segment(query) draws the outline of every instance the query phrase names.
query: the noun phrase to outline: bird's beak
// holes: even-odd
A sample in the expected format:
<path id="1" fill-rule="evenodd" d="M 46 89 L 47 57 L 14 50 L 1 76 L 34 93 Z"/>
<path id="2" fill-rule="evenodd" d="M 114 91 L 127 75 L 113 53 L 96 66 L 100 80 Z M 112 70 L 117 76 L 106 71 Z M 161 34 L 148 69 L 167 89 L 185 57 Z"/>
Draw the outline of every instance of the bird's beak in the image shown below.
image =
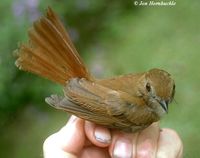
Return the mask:
<path id="1" fill-rule="evenodd" d="M 167 114 L 168 112 L 168 103 L 166 101 L 162 100 L 158 102 L 160 103 L 160 104 L 165 111 Z"/>

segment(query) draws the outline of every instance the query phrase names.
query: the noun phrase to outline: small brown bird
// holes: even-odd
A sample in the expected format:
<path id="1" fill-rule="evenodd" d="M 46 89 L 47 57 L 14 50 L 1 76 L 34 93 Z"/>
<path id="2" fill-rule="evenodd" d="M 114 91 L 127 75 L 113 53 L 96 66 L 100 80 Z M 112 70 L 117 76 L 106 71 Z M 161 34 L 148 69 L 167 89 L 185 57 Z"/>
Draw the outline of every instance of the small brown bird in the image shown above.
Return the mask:
<path id="1" fill-rule="evenodd" d="M 144 73 L 130 74 L 108 79 L 95 79 L 88 71 L 78 53 L 72 43 L 68 34 L 56 14 L 48 7 L 46 15 L 34 23 L 32 28 L 29 31 L 29 44 L 22 44 L 17 51 L 18 58 L 16 61 L 16 65 L 20 69 L 34 73 L 38 75 L 49 79 L 60 84 L 64 85 L 64 96 L 51 95 L 51 97 L 46 98 L 46 102 L 57 109 L 60 109 L 75 115 L 79 117 L 107 127 L 121 130 L 129 132 L 137 132 L 147 127 L 154 122 L 159 120 L 163 114 L 167 113 L 168 109 L 168 105 L 173 99 L 175 91 L 175 84 L 169 73 L 163 70 L 157 69 L 152 69 Z"/>

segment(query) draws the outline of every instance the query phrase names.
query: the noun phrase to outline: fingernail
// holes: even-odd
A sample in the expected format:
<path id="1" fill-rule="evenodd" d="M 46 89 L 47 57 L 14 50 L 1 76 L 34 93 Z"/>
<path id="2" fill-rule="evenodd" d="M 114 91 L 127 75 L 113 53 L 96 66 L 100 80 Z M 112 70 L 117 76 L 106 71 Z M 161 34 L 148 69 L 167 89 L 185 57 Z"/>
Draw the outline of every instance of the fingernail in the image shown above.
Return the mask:
<path id="1" fill-rule="evenodd" d="M 119 138 L 116 142 L 114 147 L 113 156 L 115 158 L 131 158 L 132 156 L 132 144 L 130 140 L 123 138 L 124 139 L 120 138 L 122 139 Z"/>
<path id="2" fill-rule="evenodd" d="M 96 140 L 102 143 L 110 144 L 109 143 L 111 142 L 111 136 L 110 131 L 106 128 L 98 126 L 95 128 L 94 135 Z"/>

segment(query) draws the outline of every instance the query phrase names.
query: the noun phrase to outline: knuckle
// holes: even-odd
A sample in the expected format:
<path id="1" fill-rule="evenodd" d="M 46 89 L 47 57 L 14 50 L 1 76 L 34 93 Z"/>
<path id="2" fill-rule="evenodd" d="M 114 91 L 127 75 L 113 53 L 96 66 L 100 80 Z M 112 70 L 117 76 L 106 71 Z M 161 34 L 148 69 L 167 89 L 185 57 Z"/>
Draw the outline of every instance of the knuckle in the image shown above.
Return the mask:
<path id="1" fill-rule="evenodd" d="M 137 152 L 137 158 L 152 158 L 153 156 L 153 152 L 152 152 L 148 150 L 141 150 Z"/>

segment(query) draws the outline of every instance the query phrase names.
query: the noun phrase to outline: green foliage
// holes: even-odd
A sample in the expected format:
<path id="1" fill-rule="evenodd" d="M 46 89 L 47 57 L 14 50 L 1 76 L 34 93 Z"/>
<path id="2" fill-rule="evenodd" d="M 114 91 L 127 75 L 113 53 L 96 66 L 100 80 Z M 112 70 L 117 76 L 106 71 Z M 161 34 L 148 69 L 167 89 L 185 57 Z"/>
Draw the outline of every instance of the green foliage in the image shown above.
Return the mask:
<path id="1" fill-rule="evenodd" d="M 1 74 L 0 79 L 0 99 L 1 97 L 0 113 L 1 125 L 3 125 L 7 119 L 22 107 L 26 106 L 31 103 L 33 103 L 37 105 L 41 105 L 43 101 L 41 98 L 50 94 L 49 90 L 51 89 L 49 82 L 39 79 L 32 75 L 23 73 L 18 70 L 14 65 L 14 56 L 12 52 L 17 48 L 17 44 L 20 44 L 19 41 L 25 41 L 27 38 L 27 30 L 29 26 L 33 22 L 30 20 L 36 19 L 39 14 L 43 14 L 48 6 L 56 6 L 52 8 L 57 11 L 62 18 L 62 20 L 66 22 L 73 39 L 74 39 L 80 49 L 86 48 L 89 43 L 98 36 L 98 32 L 102 27 L 104 20 L 105 19 L 112 14 L 114 13 L 109 10 L 118 10 L 118 14 L 124 11 L 131 6 L 127 3 L 117 2 L 111 1 L 107 4 L 105 0 L 103 1 L 88 1 L 83 3 L 82 1 L 54 1 L 52 0 L 42 1 L 39 7 L 40 7 L 41 13 L 37 8 L 37 1 L 31 1 L 26 3 L 22 0 L 12 1 L 5 2 L 1 4 L 0 8 L 2 8 L 1 13 L 2 16 L 1 21 L 2 23 L 0 31 L 1 36 L 0 40 L 1 44 L 0 51 L 0 70 Z M 4 8 L 9 8 L 10 12 L 9 12 Z M 98 23 L 95 21 L 98 15 Z M 29 6 L 28 3 L 33 3 L 33 4 Z M 81 41 L 78 39 L 81 38 Z"/>
<path id="2" fill-rule="evenodd" d="M 133 13 L 127 14 L 117 20 L 109 21 L 107 25 L 109 26 L 108 34 L 103 34 L 102 40 L 100 40 L 102 49 L 107 52 L 111 52 L 113 53 L 105 54 L 107 63 L 107 67 L 112 68 L 107 72 L 109 75 L 145 71 L 155 67 L 165 69 L 173 75 L 176 83 L 176 94 L 175 98 L 176 102 L 172 103 L 170 106 L 169 114 L 161 121 L 161 126 L 175 129 L 180 135 L 184 144 L 184 157 L 189 157 L 194 158 L 198 157 L 199 153 L 200 137 L 196 134 L 200 132 L 199 121 L 200 110 L 199 105 L 200 101 L 198 91 L 200 87 L 199 80 L 200 80 L 199 65 L 199 60 L 200 56 L 199 52 L 200 48 L 199 42 L 200 26 L 200 21 L 197 20 L 199 13 L 196 12 L 198 2 L 189 3 L 186 1 L 178 2 L 175 7 L 152 7 L 144 8 L 135 14 Z"/>
<path id="3" fill-rule="evenodd" d="M 82 0 L 68 1 L 45 0 L 40 2 L 39 6 L 40 14 L 47 6 L 51 6 L 62 18 L 70 32 L 79 51 L 84 58 L 87 64 L 91 67 L 91 71 L 100 76 L 112 76 L 126 73 L 146 71 L 151 68 L 156 67 L 164 69 L 168 71 L 174 76 L 177 87 L 175 99 L 177 103 L 173 103 L 170 107 L 169 113 L 161 122 L 162 127 L 167 127 L 175 129 L 180 135 L 184 143 L 184 155 L 188 158 L 194 158 L 199 156 L 200 137 L 197 136 L 200 131 L 199 124 L 200 109 L 198 105 L 200 102 L 198 95 L 200 75 L 199 71 L 200 45 L 199 46 L 200 22 L 198 22 L 200 5 L 198 0 L 191 2 L 184 0 L 178 1 L 175 7 L 135 7 L 132 1 L 114 1 L 98 0 L 94 1 L 90 0 L 80 1 Z M 44 103 L 44 97 L 54 93 L 62 93 L 61 87 L 31 74 L 18 71 L 14 64 L 14 58 L 11 52 L 16 49 L 18 41 L 25 41 L 27 29 L 30 24 L 30 18 L 27 9 L 24 14 L 17 19 L 13 14 L 13 4 L 23 0 L 13 1 L 2 0 L 0 4 L 0 63 L 0 97 L 1 101 L 0 108 L 0 128 L 5 130 L 1 130 L 0 147 L 4 153 L 2 153 L 3 157 L 41 157 L 42 153 L 42 143 L 46 136 L 54 132 L 66 122 L 66 117 L 64 113 L 61 113 L 47 107 Z M 14 152 L 7 152 L 8 149 Z M 34 152 L 31 156 L 28 154 Z"/>
<path id="4" fill-rule="evenodd" d="M 33 118 L 38 117 L 37 114 L 35 117 L 30 111 L 30 118 L 25 117 L 26 109 L 33 106 L 36 111 L 44 109 L 46 106 L 43 99 L 53 93 L 62 93 L 61 88 L 57 85 L 53 84 L 47 80 L 41 79 L 29 73 L 19 71 L 14 65 L 15 59 L 13 52 L 19 44 L 27 40 L 27 31 L 33 21 L 43 14 L 48 6 L 52 7 L 66 24 L 73 39 L 77 46 L 80 50 L 87 48 L 90 43 L 95 40 L 100 33 L 100 31 L 103 27 L 104 20 L 114 15 L 116 16 L 131 9 L 130 2 L 126 3 L 111 1 L 108 3 L 104 0 L 99 0 L 95 1 L 89 0 L 84 2 L 82 1 L 60 1 L 50 0 L 42 1 L 38 4 L 39 1 L 19 0 L 2 0 L 0 4 L 0 44 L 0 98 L 1 102 L 0 107 L 0 124 L 1 132 L 0 141 L 2 141 L 1 151 L 5 151 L 3 154 L 4 156 L 12 154 L 6 150 L 2 150 L 9 147 L 12 151 L 18 143 L 23 143 L 17 139 L 13 138 L 16 135 L 11 131 L 18 132 L 19 128 L 17 119 L 22 115 L 22 119 L 20 120 L 20 124 L 26 124 L 26 126 L 32 125 Z M 24 153 L 19 151 L 19 157 L 23 157 Z M 9 136 L 3 135 L 9 131 L 10 131 Z M 115 12 L 111 12 L 110 10 L 116 10 Z M 98 24 L 96 21 L 98 16 Z"/>

